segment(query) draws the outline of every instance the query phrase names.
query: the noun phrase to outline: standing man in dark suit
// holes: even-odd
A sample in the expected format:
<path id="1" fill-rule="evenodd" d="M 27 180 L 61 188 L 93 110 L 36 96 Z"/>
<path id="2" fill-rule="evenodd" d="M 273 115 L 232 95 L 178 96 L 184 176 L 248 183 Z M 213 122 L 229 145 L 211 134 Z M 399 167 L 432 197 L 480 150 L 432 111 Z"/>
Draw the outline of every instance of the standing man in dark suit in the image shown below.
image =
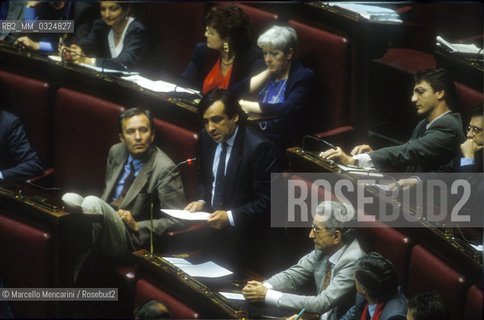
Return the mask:
<path id="1" fill-rule="evenodd" d="M 205 127 L 200 136 L 200 153 L 198 191 L 199 200 L 188 204 L 185 209 L 191 211 L 198 211 L 203 210 L 212 212 L 208 219 L 208 223 L 212 228 L 220 230 L 216 235 L 225 237 L 217 244 L 226 243 L 228 237 L 230 245 L 223 248 L 217 248 L 219 254 L 231 256 L 230 260 L 235 261 L 242 257 L 235 257 L 239 253 L 243 256 L 248 253 L 247 241 L 255 245 L 261 236 L 266 236 L 269 230 L 270 210 L 270 185 L 271 173 L 276 171 L 277 165 L 276 150 L 274 144 L 244 125 L 246 116 L 242 110 L 234 94 L 224 89 L 216 89 L 207 93 L 198 106 Z"/>
<path id="2" fill-rule="evenodd" d="M 3 110 L 0 110 L 0 180 L 6 180 L 14 182 L 21 182 L 33 177 L 41 175 L 43 171 L 38 155 L 32 148 L 29 142 L 25 131 L 20 119 L 16 116 Z"/>
<path id="3" fill-rule="evenodd" d="M 415 77 L 415 84 L 412 96 L 412 102 L 415 106 L 418 114 L 425 117 L 416 126 L 409 141 L 401 145 L 383 148 L 374 151 L 369 145 L 356 146 L 351 152 L 351 156 L 344 153 L 341 148 L 331 149 L 321 153 L 320 156 L 325 159 L 338 161 L 345 165 L 357 165 L 361 167 L 374 167 L 380 170 L 386 170 L 406 172 L 426 172 L 433 171 L 450 161 L 459 152 L 459 146 L 464 140 L 461 118 L 459 113 L 452 110 L 456 107 L 456 98 L 455 85 L 445 69 L 436 69 L 417 73 Z"/>
<path id="4" fill-rule="evenodd" d="M 120 129 L 119 136 L 121 143 L 112 146 L 109 152 L 106 169 L 105 188 L 101 198 L 94 196 L 83 197 L 74 193 L 66 193 L 62 198 L 67 205 L 80 207 L 85 214 L 101 214 L 104 222 L 99 226 L 95 226 L 93 234 L 93 242 L 103 253 L 112 258 L 120 260 L 126 258 L 131 251 L 147 248 L 149 244 L 151 226 L 150 217 L 150 204 L 153 196 L 154 202 L 153 215 L 154 213 L 153 230 L 154 236 L 160 236 L 169 228 L 181 226 L 181 222 L 172 218 L 160 216 L 160 207 L 178 209 L 182 208 L 185 202 L 183 187 L 179 172 L 170 172 L 175 166 L 171 159 L 162 151 L 152 144 L 155 137 L 153 119 L 149 111 L 134 108 L 126 110 L 120 117 L 119 122 Z"/>

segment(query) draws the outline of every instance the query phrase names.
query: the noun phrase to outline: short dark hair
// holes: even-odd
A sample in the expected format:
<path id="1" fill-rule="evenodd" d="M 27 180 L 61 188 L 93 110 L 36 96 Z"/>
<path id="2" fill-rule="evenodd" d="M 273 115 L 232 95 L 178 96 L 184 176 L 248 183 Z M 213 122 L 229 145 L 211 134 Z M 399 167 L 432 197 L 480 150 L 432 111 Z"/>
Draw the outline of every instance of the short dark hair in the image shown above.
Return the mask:
<path id="1" fill-rule="evenodd" d="M 378 253 L 374 252 L 370 252 L 359 259 L 356 263 L 355 278 L 358 282 L 367 292 L 371 298 L 379 302 L 388 301 L 396 295 L 398 290 L 397 275 L 392 263 L 387 259 Z"/>
<path id="2" fill-rule="evenodd" d="M 206 111 L 211 105 L 217 101 L 222 101 L 224 105 L 224 112 L 229 119 L 233 119 L 238 113 L 239 119 L 238 123 L 240 124 L 245 122 L 247 116 L 241 107 L 236 96 L 229 90 L 217 88 L 206 93 L 199 103 L 198 109 L 200 117 L 202 118 Z"/>
<path id="3" fill-rule="evenodd" d="M 458 110 L 457 102 L 457 98 L 456 87 L 454 82 L 448 71 L 442 68 L 436 69 L 428 69 L 423 71 L 417 72 L 414 78 L 415 84 L 417 84 L 423 81 L 427 82 L 431 86 L 434 91 L 440 91 L 444 90 L 445 94 L 444 99 L 451 110 Z"/>
<path id="4" fill-rule="evenodd" d="M 483 111 L 483 105 L 481 104 L 473 107 L 470 112 L 471 117 L 480 116 L 484 116 Z"/>
<path id="5" fill-rule="evenodd" d="M 122 125 L 123 120 L 128 119 L 134 116 L 138 115 L 143 114 L 149 119 L 150 129 L 152 132 L 154 129 L 154 122 L 153 117 L 150 111 L 145 109 L 135 108 L 130 108 L 122 113 L 119 118 L 118 126 L 118 130 L 121 135 L 123 134 L 123 130 Z"/>
<path id="6" fill-rule="evenodd" d="M 172 317 L 171 312 L 169 307 L 166 303 L 156 300 L 150 300 L 143 304 L 139 306 L 134 309 L 134 319 L 137 320 L 163 319 L 169 319 Z"/>
<path id="7" fill-rule="evenodd" d="M 245 49 L 249 46 L 251 39 L 251 26 L 249 17 L 247 16 L 239 6 L 231 5 L 217 5 L 210 8 L 205 19 L 206 25 L 215 29 L 221 38 L 229 37 L 229 45 L 236 53 Z"/>
<path id="8" fill-rule="evenodd" d="M 446 306 L 443 302 L 441 298 L 437 293 L 433 292 L 423 292 L 409 299 L 408 304 L 408 313 L 412 308 L 414 320 L 444 320 L 448 319 L 448 311 Z"/>

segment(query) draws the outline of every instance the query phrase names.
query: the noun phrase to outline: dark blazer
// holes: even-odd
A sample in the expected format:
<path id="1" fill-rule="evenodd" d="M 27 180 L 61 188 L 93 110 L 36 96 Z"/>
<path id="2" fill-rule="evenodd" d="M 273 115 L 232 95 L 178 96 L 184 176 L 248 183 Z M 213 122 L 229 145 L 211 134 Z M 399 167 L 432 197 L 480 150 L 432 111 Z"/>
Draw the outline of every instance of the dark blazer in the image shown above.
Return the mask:
<path id="1" fill-rule="evenodd" d="M 239 96 L 249 92 L 248 82 L 247 79 L 253 74 L 259 73 L 263 70 L 265 65 L 262 56 L 261 50 L 256 47 L 249 47 L 248 49 L 237 54 L 235 58 L 232 71 L 228 90 L 229 89 Z M 215 64 L 218 58 L 217 52 L 208 48 L 205 41 L 196 45 L 190 62 L 186 69 L 181 75 L 178 81 L 179 85 L 196 89 L 201 91 L 205 79 Z"/>
<path id="2" fill-rule="evenodd" d="M 310 119 L 313 111 L 313 106 L 318 103 L 317 96 L 317 85 L 318 81 L 315 72 L 310 69 L 303 66 L 298 61 L 293 61 L 290 70 L 286 85 L 286 89 L 284 95 L 284 102 L 273 104 L 259 102 L 261 108 L 264 114 L 277 116 L 276 120 L 270 121 L 267 128 L 267 133 L 272 140 L 286 148 L 292 146 L 289 144 L 300 143 L 302 137 L 309 128 Z"/>
<path id="3" fill-rule="evenodd" d="M 409 141 L 401 145 L 383 148 L 369 153 L 370 156 L 376 168 L 386 170 L 409 172 L 425 172 L 434 171 L 441 166 L 447 163 L 458 154 L 460 145 L 465 140 L 460 114 L 455 112 L 450 112 L 435 120 L 426 131 L 425 127 L 427 123 L 426 119 L 419 122 L 413 132 Z"/>
<path id="4" fill-rule="evenodd" d="M 405 296 L 399 292 L 396 296 L 389 300 L 384 307 L 381 315 L 379 320 L 405 320 L 407 312 L 407 300 Z M 348 310 L 348 312 L 339 320 L 360 320 L 367 302 L 365 298 L 362 295 L 358 294 L 356 296 L 356 302 L 354 306 Z"/>
<path id="5" fill-rule="evenodd" d="M 111 29 L 101 18 L 94 22 L 88 37 L 81 40 L 79 45 L 87 56 L 91 56 L 96 58 L 96 66 L 101 67 L 119 69 L 123 70 L 125 65 L 130 70 L 136 70 L 144 58 L 147 50 L 148 42 L 144 26 L 139 21 L 135 20 L 129 25 L 123 42 L 124 46 L 123 50 L 117 58 L 111 58 L 108 40 L 108 34 Z"/>
<path id="6" fill-rule="evenodd" d="M 16 182 L 21 182 L 33 177 L 41 175 L 44 171 L 37 153 L 33 150 L 27 138 L 23 125 L 18 117 L 0 109 L 0 170 L 5 180 Z"/>
<path id="7" fill-rule="evenodd" d="M 437 172 L 464 172 L 469 173 L 476 172 L 483 172 L 483 151 L 481 150 L 475 153 L 474 164 L 469 165 L 461 166 L 461 159 L 463 156 L 461 152 L 448 163 L 438 168 Z"/>
<path id="8" fill-rule="evenodd" d="M 240 126 L 231 153 L 224 180 L 224 196 L 223 200 L 224 210 L 231 210 L 237 228 L 242 228 L 246 226 L 255 218 L 259 218 L 263 215 L 268 219 L 270 215 L 270 191 L 271 173 L 276 171 L 278 164 L 275 146 L 263 136 L 244 126 Z M 207 204 L 211 204 L 212 190 L 212 184 L 214 179 L 212 170 L 215 152 L 217 145 L 204 129 L 200 136 L 200 154 L 198 188 L 199 199 L 203 199 Z"/>

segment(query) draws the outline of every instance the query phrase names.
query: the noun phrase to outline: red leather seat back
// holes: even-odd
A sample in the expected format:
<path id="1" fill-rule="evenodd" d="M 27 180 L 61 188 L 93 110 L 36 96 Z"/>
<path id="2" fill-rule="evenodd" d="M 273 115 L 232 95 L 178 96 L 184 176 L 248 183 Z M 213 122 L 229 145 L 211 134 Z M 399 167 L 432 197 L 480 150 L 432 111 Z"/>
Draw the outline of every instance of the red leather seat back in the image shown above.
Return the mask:
<path id="1" fill-rule="evenodd" d="M 483 320 L 483 291 L 476 286 L 471 286 L 468 291 L 466 297 L 464 308 L 464 312 L 463 317 L 464 320 Z"/>
<path id="2" fill-rule="evenodd" d="M 472 88 L 462 84 L 456 81 L 456 86 L 458 99 L 458 103 L 461 111 L 462 119 L 465 129 L 468 125 L 470 120 L 470 113 L 472 108 L 480 104 L 482 105 L 484 102 L 484 94 Z"/>
<path id="3" fill-rule="evenodd" d="M 55 267 L 54 250 L 54 245 L 50 234 L 42 230 L 35 228 L 17 220 L 4 216 L 0 211 L 0 275 L 4 281 L 5 287 L 16 288 L 36 288 L 55 287 L 53 275 L 58 271 Z M 11 303 L 14 315 L 19 318 L 44 318 L 49 316 L 47 303 L 43 302 L 20 301 Z"/>
<path id="4" fill-rule="evenodd" d="M 244 12 L 244 13 L 248 15 L 252 25 L 252 29 L 255 40 L 257 40 L 258 36 L 266 30 L 277 22 L 278 18 L 276 14 L 256 8 L 247 5 L 236 3 L 236 5 L 240 7 Z"/>
<path id="5" fill-rule="evenodd" d="M 197 150 L 198 134 L 194 132 L 170 123 L 160 119 L 155 118 L 154 120 L 156 133 L 156 143 L 176 164 L 189 158 L 195 158 L 198 154 Z M 183 164 L 179 169 L 181 173 L 187 200 L 195 200 L 196 194 L 197 166 L 197 162 L 190 164 Z"/>
<path id="6" fill-rule="evenodd" d="M 61 88 L 57 92 L 54 114 L 54 135 L 53 139 L 54 149 L 54 185 L 63 188 L 63 191 L 76 192 L 85 195 L 91 194 L 101 195 L 104 184 L 106 161 L 110 147 L 119 141 L 118 130 L 118 119 L 124 108 L 119 105 L 97 98 L 67 89 Z"/>
<path id="7" fill-rule="evenodd" d="M 172 80 L 177 79 L 180 74 L 184 71 L 191 59 L 191 56 L 196 43 L 204 41 L 205 24 L 206 2 L 189 2 L 185 3 L 179 2 L 150 2 L 143 5 L 146 28 L 153 34 L 153 40 L 158 44 L 158 50 L 161 55 L 159 61 L 164 64 L 164 68 Z"/>
<path id="8" fill-rule="evenodd" d="M 195 319 L 199 318 L 199 314 L 187 306 L 164 291 L 155 286 L 151 283 L 143 279 L 139 279 L 136 283 L 135 296 L 135 306 L 141 305 L 152 299 L 158 300 L 167 304 L 170 308 L 172 315 L 172 319 Z"/>
<path id="9" fill-rule="evenodd" d="M 419 293 L 429 291 L 434 291 L 441 295 L 443 300 L 448 306 L 450 310 L 450 320 L 458 320 L 462 319 L 465 290 L 464 280 L 463 276 L 458 273 L 445 263 L 420 245 L 415 245 L 411 252 L 410 257 L 407 288 L 408 297 L 412 297 Z"/>
<path id="10" fill-rule="evenodd" d="M 321 124 L 317 131 L 320 131 L 348 125 L 354 125 L 354 110 L 352 110 L 350 102 L 350 62 L 350 45 L 348 39 L 321 29 L 315 28 L 293 20 L 290 20 L 287 24 L 296 30 L 298 37 L 298 46 L 296 51 L 296 55 L 303 63 L 314 70 L 319 76 L 319 86 L 321 99 L 316 107 L 322 109 L 321 115 L 321 119 L 317 119 Z"/>
<path id="11" fill-rule="evenodd" d="M 411 242 L 409 238 L 398 231 L 381 222 L 365 222 L 358 230 L 361 239 L 360 244 L 365 252 L 376 251 L 391 261 L 394 266 L 398 276 L 399 284 L 404 288 L 407 280 L 407 275 L 411 246 Z"/>
<path id="12" fill-rule="evenodd" d="M 47 82 L 40 81 L 3 71 L 0 71 L 0 89 L 4 95 L 1 97 L 0 108 L 4 109 L 20 117 L 23 123 L 29 139 L 30 143 L 41 159 L 45 168 L 51 167 L 51 162 L 50 125 L 50 111 L 49 94 L 50 86 Z"/>

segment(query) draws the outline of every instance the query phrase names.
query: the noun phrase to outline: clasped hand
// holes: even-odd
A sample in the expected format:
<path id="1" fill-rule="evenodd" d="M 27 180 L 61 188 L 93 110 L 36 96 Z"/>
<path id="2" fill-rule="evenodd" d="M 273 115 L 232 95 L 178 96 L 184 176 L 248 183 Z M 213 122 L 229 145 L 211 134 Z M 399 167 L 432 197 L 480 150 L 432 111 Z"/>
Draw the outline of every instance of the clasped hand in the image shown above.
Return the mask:
<path id="1" fill-rule="evenodd" d="M 263 302 L 265 299 L 268 289 L 261 282 L 257 281 L 248 281 L 247 285 L 242 289 L 242 293 L 247 300 L 251 302 Z"/>

